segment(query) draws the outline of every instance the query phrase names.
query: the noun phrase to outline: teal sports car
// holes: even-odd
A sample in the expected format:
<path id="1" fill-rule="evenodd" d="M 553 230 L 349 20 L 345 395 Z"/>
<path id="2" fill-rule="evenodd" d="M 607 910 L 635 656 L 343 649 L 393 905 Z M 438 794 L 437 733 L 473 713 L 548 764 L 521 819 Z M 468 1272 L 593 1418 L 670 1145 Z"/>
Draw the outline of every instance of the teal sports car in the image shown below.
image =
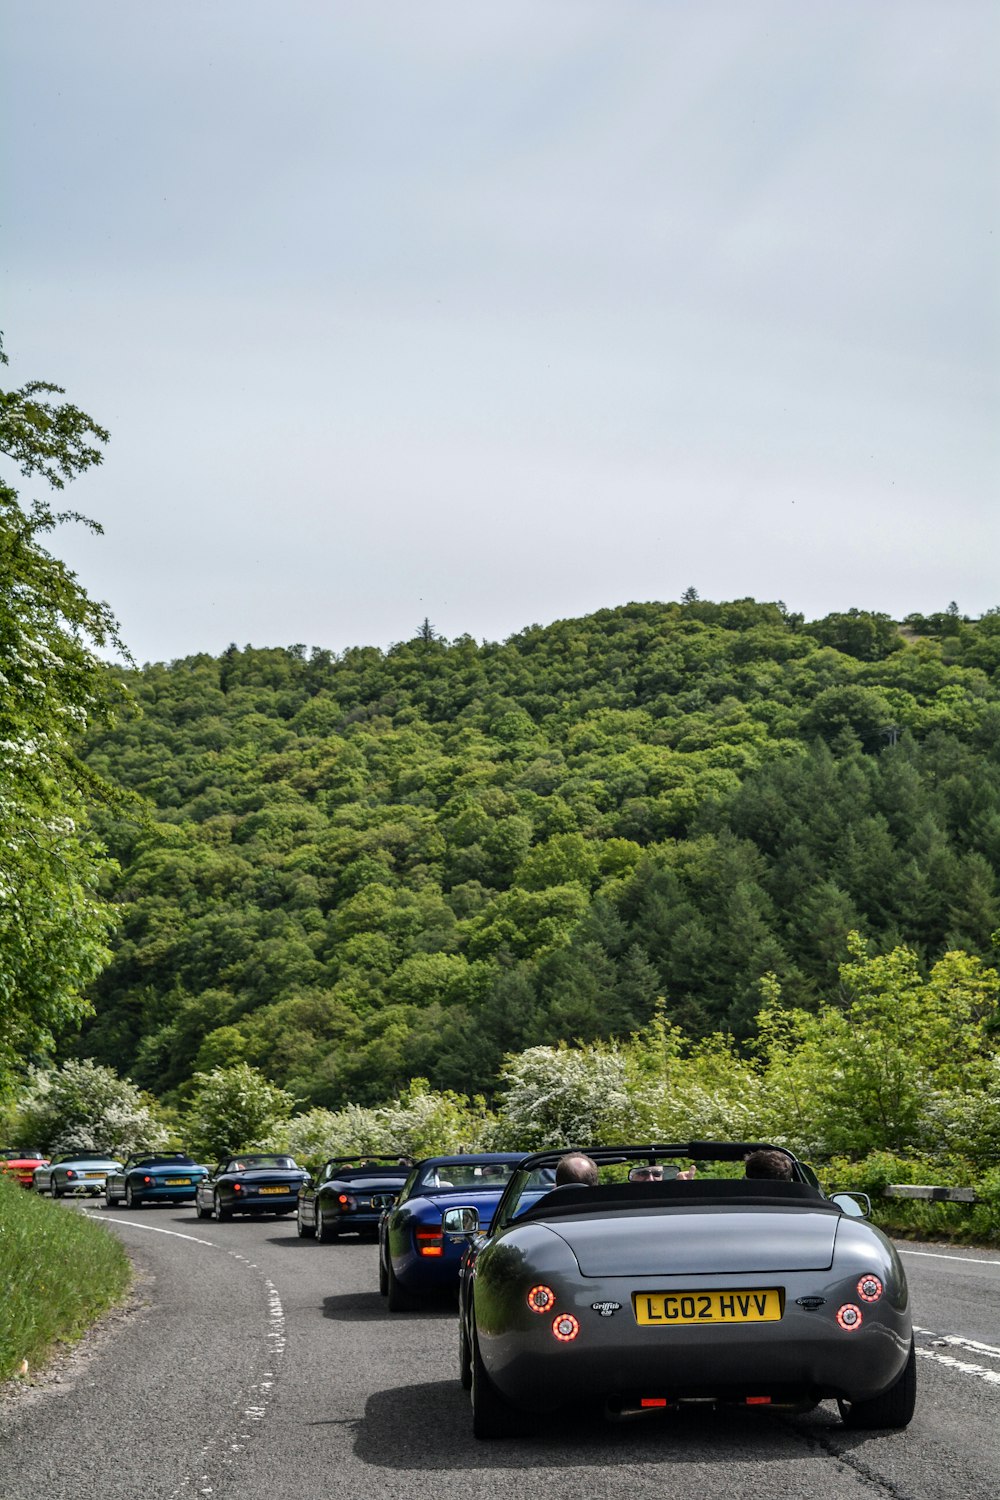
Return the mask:
<path id="1" fill-rule="evenodd" d="M 208 1175 L 207 1168 L 194 1162 L 191 1157 L 183 1153 L 146 1153 L 130 1155 L 123 1167 L 108 1175 L 104 1188 L 105 1205 L 109 1208 L 119 1207 L 123 1201 L 128 1209 L 137 1209 L 153 1203 L 180 1203 L 194 1200 L 198 1183 Z"/>

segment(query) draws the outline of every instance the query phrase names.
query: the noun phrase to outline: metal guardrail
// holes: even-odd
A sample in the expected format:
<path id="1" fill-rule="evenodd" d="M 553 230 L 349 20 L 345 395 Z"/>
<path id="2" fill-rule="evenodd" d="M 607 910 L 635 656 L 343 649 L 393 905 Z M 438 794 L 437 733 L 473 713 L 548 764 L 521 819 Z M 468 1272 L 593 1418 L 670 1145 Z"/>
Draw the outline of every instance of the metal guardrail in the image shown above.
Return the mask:
<path id="1" fill-rule="evenodd" d="M 889 1184 L 884 1191 L 884 1197 L 972 1203 L 976 1201 L 976 1193 L 972 1188 L 901 1184 Z"/>

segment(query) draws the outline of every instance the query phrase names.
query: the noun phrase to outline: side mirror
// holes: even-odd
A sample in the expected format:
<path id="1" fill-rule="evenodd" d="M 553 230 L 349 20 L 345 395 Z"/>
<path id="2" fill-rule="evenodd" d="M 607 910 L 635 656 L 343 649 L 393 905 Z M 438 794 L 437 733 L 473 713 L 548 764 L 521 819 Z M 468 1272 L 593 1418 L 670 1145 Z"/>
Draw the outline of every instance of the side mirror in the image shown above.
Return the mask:
<path id="1" fill-rule="evenodd" d="M 458 1236 L 470 1236 L 478 1232 L 480 1224 L 478 1209 L 472 1206 L 464 1206 L 448 1209 L 443 1213 L 442 1222 L 443 1233 Z"/>
<path id="2" fill-rule="evenodd" d="M 863 1193 L 856 1193 L 840 1192 L 832 1195 L 831 1201 L 837 1205 L 845 1215 L 854 1218 L 868 1219 L 871 1214 L 871 1204 L 868 1195 Z"/>

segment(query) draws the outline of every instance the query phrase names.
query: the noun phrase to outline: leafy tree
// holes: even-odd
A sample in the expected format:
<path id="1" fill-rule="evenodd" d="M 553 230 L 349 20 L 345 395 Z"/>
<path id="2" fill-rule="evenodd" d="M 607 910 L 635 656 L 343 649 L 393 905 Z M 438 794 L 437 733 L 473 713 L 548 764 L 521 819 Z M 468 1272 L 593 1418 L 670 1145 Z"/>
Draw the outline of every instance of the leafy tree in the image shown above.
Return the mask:
<path id="1" fill-rule="evenodd" d="M 57 1070 L 35 1073 L 18 1106 L 17 1127 L 19 1137 L 48 1152 L 95 1151 L 121 1157 L 136 1150 L 160 1148 L 168 1141 L 168 1131 L 156 1115 L 152 1102 L 127 1079 L 120 1078 L 114 1070 L 89 1061 L 68 1060 Z"/>
<path id="2" fill-rule="evenodd" d="M 62 521 L 73 520 L 100 529 L 73 512 L 57 512 L 39 500 L 24 509 L 14 489 L 0 480 L 0 1092 L 10 1088 L 19 1066 L 52 1050 L 58 1034 L 92 1010 L 80 993 L 106 962 L 111 910 L 97 893 L 102 847 L 88 826 L 87 802 L 102 783 L 80 763 L 76 749 L 79 732 L 95 722 L 111 722 L 123 692 L 94 651 L 111 646 L 124 652 L 113 616 L 105 605 L 91 600 L 73 575 L 42 543 Z M 17 390 L 0 390 L 0 449 L 24 475 L 40 475 L 57 488 L 102 459 L 98 443 L 109 435 L 75 406 L 46 399 L 63 391 L 47 382 L 31 381 Z"/>
<path id="3" fill-rule="evenodd" d="M 227 1068 L 215 1068 L 209 1073 L 195 1073 L 193 1090 L 184 1123 L 194 1149 L 215 1158 L 231 1151 L 273 1147 L 276 1139 L 283 1135 L 294 1104 L 293 1096 L 269 1082 L 261 1073 L 246 1063 Z"/>

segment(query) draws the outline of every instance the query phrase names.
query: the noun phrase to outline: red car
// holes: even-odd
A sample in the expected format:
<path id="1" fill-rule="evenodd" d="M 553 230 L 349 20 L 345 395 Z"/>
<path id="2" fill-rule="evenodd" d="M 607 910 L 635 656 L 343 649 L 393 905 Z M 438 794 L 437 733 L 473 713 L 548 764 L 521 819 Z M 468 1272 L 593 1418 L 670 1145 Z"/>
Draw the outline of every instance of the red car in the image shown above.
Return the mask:
<path id="1" fill-rule="evenodd" d="M 0 1173 L 14 1177 L 24 1187 L 31 1188 L 33 1184 L 33 1173 L 38 1167 L 48 1165 L 50 1160 L 38 1151 L 7 1149 L 0 1151 Z"/>

